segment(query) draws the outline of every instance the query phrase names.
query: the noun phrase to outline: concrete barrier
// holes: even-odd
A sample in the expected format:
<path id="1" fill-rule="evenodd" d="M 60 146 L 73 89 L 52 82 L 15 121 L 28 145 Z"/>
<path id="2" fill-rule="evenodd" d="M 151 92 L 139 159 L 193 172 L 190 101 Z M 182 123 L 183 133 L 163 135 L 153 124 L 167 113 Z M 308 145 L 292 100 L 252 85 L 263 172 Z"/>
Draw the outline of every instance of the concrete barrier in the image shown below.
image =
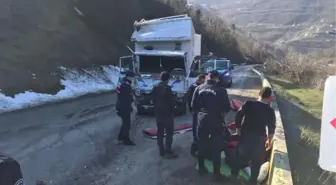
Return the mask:
<path id="1" fill-rule="evenodd" d="M 278 108 L 277 100 L 275 94 L 273 94 L 273 100 L 271 104 L 275 111 L 276 117 L 276 128 L 274 138 L 272 142 L 273 146 L 272 148 L 272 152 L 270 162 L 270 167 L 268 181 L 268 185 L 293 185 L 292 176 L 290 167 L 288 154 L 286 142 L 285 134 L 281 117 L 280 112 Z M 254 72 L 259 75 L 262 81 L 262 86 L 265 87 L 271 87 L 271 85 L 267 79 L 265 78 L 263 73 L 255 69 L 253 69 Z"/>

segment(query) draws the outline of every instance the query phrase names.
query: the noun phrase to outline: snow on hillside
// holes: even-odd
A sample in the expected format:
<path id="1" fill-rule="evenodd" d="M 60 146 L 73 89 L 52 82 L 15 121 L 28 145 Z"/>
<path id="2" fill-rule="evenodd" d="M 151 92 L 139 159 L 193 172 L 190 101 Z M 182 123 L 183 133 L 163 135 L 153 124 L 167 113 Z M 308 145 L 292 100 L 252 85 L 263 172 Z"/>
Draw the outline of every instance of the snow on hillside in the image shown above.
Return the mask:
<path id="1" fill-rule="evenodd" d="M 65 88 L 54 95 L 48 94 L 36 93 L 31 91 L 27 91 L 23 93 L 17 94 L 13 97 L 6 96 L 0 92 L 0 113 L 5 112 L 16 110 L 39 105 L 51 102 L 55 102 L 67 99 L 78 97 L 86 94 L 93 93 L 97 93 L 109 91 L 114 90 L 116 86 L 118 79 L 118 74 L 119 68 L 114 66 L 103 66 L 99 69 L 83 70 L 79 71 L 79 70 L 68 69 L 61 67 L 61 70 L 63 74 L 63 78 L 61 81 L 61 83 Z"/>

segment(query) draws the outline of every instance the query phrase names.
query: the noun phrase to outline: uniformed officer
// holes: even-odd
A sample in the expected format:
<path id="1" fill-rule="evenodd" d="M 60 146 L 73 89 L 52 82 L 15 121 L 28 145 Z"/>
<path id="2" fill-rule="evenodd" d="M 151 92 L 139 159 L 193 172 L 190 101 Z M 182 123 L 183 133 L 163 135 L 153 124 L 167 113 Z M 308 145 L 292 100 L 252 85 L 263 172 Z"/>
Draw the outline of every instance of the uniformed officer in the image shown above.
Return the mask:
<path id="1" fill-rule="evenodd" d="M 160 76 L 161 81 L 153 87 L 152 92 L 153 101 L 154 107 L 154 111 L 156 119 L 158 133 L 157 137 L 157 141 L 159 149 L 159 153 L 161 157 L 170 158 L 175 158 L 179 156 L 172 151 L 173 134 L 174 130 L 174 106 L 175 108 L 174 100 L 174 96 L 172 92 L 171 88 L 168 84 L 170 75 L 167 71 L 163 71 Z M 164 135 L 166 132 L 166 136 L 165 145 L 164 144 Z"/>
<path id="2" fill-rule="evenodd" d="M 198 86 L 195 91 L 193 95 L 192 104 L 193 111 L 198 112 L 198 139 L 199 149 L 198 153 L 199 171 L 200 175 L 206 174 L 208 172 L 204 165 L 204 160 L 208 153 L 212 159 L 213 163 L 214 173 L 214 179 L 220 182 L 223 178 L 220 173 L 221 154 L 221 150 L 223 147 L 222 135 L 224 130 L 223 125 L 225 116 L 231 109 L 230 103 L 226 89 L 218 85 L 220 75 L 218 71 L 214 70 L 208 73 L 208 79 L 205 84 Z"/>
<path id="3" fill-rule="evenodd" d="M 133 110 L 132 106 L 133 98 L 133 93 L 132 89 L 131 84 L 134 79 L 135 75 L 134 72 L 130 71 L 125 71 L 125 76 L 121 81 L 117 88 L 117 99 L 116 106 L 117 114 L 121 117 L 122 121 L 122 125 L 118 136 L 118 142 L 125 145 L 135 145 L 135 143 L 131 140 L 129 136 L 131 124 L 131 113 Z"/>
<path id="4" fill-rule="evenodd" d="M 240 168 L 243 168 L 251 160 L 251 173 L 250 184 L 257 185 L 257 180 L 262 162 L 262 156 L 265 150 L 266 126 L 268 133 L 268 141 L 272 140 L 275 131 L 276 123 L 276 119 L 274 110 L 269 104 L 271 100 L 272 91 L 270 87 L 265 87 L 260 90 L 258 101 L 246 101 L 238 112 L 236 116 L 235 122 L 237 127 L 237 132 L 240 133 L 240 141 L 237 147 L 237 155 L 232 158 L 228 160 L 230 165 L 232 169 L 232 173 L 233 177 L 237 176 Z"/>
<path id="5" fill-rule="evenodd" d="M 196 112 L 192 111 L 191 103 L 193 95 L 194 92 L 197 86 L 202 85 L 205 81 L 206 76 L 202 74 L 198 76 L 197 77 L 196 82 L 190 86 L 187 93 L 188 99 L 188 103 L 189 109 L 193 116 L 192 128 L 193 132 L 193 140 L 196 145 L 197 137 L 197 118 L 198 112 Z"/>

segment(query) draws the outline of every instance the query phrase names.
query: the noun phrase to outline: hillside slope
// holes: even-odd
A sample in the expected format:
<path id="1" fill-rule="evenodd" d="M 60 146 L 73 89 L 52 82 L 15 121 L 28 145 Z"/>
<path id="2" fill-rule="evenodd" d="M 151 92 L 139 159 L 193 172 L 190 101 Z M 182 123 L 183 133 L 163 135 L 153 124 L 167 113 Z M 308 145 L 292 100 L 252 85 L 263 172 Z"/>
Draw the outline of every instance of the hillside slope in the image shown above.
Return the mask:
<path id="1" fill-rule="evenodd" d="M 155 1 L 142 0 L 140 4 L 138 0 L 125 0 L 121 1 L 113 0 L 108 1 L 104 0 L 91 1 L 87 0 L 78 1 L 62 0 L 55 1 L 51 0 L 2 0 L 0 6 L 0 17 L 1 21 L 0 32 L 0 88 L 6 95 L 11 95 L 28 90 L 47 93 L 56 92 L 61 88 L 60 81 L 60 76 L 58 67 L 62 66 L 68 68 L 83 68 L 100 65 L 109 64 L 116 64 L 118 57 L 128 52 L 125 46 L 128 41 L 133 29 L 132 25 L 134 21 L 146 17 L 151 17 L 173 15 L 172 10 L 161 4 Z M 84 17 L 78 16 L 74 9 L 75 6 L 84 13 Z"/>
<path id="2" fill-rule="evenodd" d="M 226 20 L 247 32 L 250 32 L 255 37 L 262 40 L 267 43 L 274 44 L 278 47 L 283 48 L 290 46 L 294 47 L 297 51 L 302 52 L 313 51 L 335 47 L 336 41 L 335 35 L 328 33 L 336 30 L 336 5 L 334 0 L 318 0 L 314 1 L 310 0 L 298 0 L 294 1 L 290 0 L 285 0 L 281 1 L 275 0 L 218 0 L 187 0 L 191 3 L 203 4 L 203 6 L 218 12 L 218 14 L 223 16 Z"/>
<path id="3" fill-rule="evenodd" d="M 118 65 L 118 58 L 129 53 L 126 45 L 132 46 L 129 39 L 133 31 L 133 24 L 135 20 L 146 19 L 175 15 L 177 12 L 176 7 L 180 8 L 179 14 L 188 12 L 185 5 L 185 1 L 159 0 L 125 0 L 121 1 L 113 0 L 39 0 L 2 0 L 0 6 L 0 17 L 1 21 L 0 30 L 0 89 L 2 94 L 9 96 L 28 91 L 43 93 L 55 93 L 64 88 L 60 82 L 63 74 L 59 67 L 77 69 L 90 68 L 105 65 Z M 202 34 L 202 52 L 207 55 L 209 51 L 221 56 L 226 56 L 235 62 L 242 62 L 243 56 L 233 36 L 228 32 L 224 34 L 220 31 L 221 39 L 205 27 L 204 23 L 195 23 L 196 31 Z"/>

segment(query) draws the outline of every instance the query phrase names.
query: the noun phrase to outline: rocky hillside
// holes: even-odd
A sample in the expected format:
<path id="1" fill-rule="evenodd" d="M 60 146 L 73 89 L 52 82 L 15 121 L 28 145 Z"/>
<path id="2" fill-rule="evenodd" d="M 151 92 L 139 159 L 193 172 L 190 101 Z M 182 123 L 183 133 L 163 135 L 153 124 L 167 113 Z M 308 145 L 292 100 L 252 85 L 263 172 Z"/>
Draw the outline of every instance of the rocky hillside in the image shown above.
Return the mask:
<path id="1" fill-rule="evenodd" d="M 283 1 L 275 0 L 204 0 L 187 0 L 191 3 L 201 4 L 206 8 L 216 11 L 219 15 L 223 17 L 232 24 L 234 24 L 241 29 L 252 34 L 256 38 L 283 49 L 288 48 L 288 46 L 295 48 L 296 51 L 303 52 L 313 51 L 335 47 L 336 41 L 336 16 L 336 5 L 334 0 L 294 0 L 281 0 Z"/>

